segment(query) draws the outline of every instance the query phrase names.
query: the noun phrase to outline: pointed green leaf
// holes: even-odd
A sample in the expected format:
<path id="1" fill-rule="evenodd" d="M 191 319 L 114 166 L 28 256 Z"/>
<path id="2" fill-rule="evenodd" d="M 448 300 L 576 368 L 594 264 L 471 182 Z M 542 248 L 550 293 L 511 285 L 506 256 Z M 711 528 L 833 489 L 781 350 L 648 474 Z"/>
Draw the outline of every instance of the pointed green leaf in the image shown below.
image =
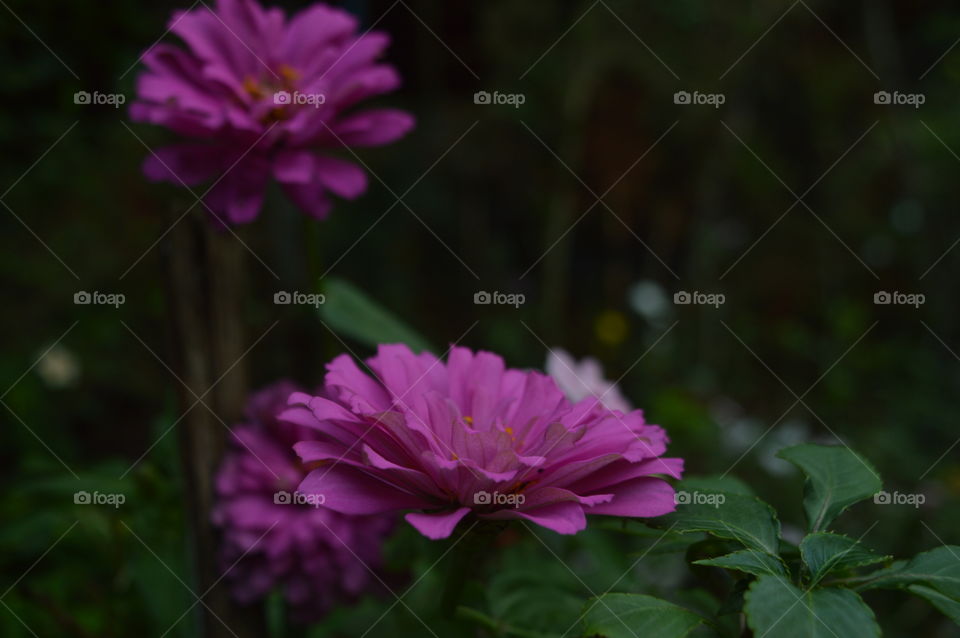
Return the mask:
<path id="1" fill-rule="evenodd" d="M 935 588 L 951 598 L 960 600 L 960 546 L 948 545 L 919 554 L 907 561 L 899 561 L 891 567 L 878 571 L 871 575 L 869 580 L 862 585 L 861 589 L 888 588 L 900 588 L 916 584 L 926 585 Z"/>
<path id="2" fill-rule="evenodd" d="M 693 612 L 663 600 L 650 596 L 634 594 L 606 594 L 588 601 L 584 614 L 585 635 L 608 638 L 635 638 L 640 635 L 646 638 L 682 638 L 702 622 L 702 618 Z"/>
<path id="3" fill-rule="evenodd" d="M 678 506 L 676 511 L 663 517 L 661 521 L 677 532 L 707 532 L 718 537 L 738 541 L 747 547 L 776 556 L 778 554 L 780 525 L 772 508 L 761 500 L 753 497 L 723 492 L 712 492 L 696 490 L 687 490 L 687 485 L 681 482 L 677 494 Z"/>
<path id="4" fill-rule="evenodd" d="M 949 597 L 937 590 L 932 588 L 920 585 L 912 585 L 907 588 L 910 592 L 927 600 L 955 623 L 960 625 L 960 603 L 957 599 Z"/>
<path id="5" fill-rule="evenodd" d="M 889 568 L 877 571 L 858 588 L 862 589 L 887 588 L 905 588 L 909 591 L 928 600 L 942 612 L 960 625 L 960 546 L 944 546 L 933 550 L 919 554 L 908 561 L 899 561 Z"/>
<path id="6" fill-rule="evenodd" d="M 695 560 L 694 564 L 712 566 L 735 570 L 759 576 L 765 574 L 786 576 L 786 570 L 780 559 L 769 554 L 748 549 L 709 559 Z"/>
<path id="7" fill-rule="evenodd" d="M 326 300 L 318 307 L 321 318 L 335 331 L 349 336 L 371 347 L 384 343 L 402 343 L 417 351 L 429 351 L 433 348 L 426 339 L 371 299 L 359 289 L 347 281 L 332 276 L 323 280 L 322 289 Z"/>
<path id="8" fill-rule="evenodd" d="M 833 588 L 816 588 L 806 591 L 802 591 L 784 578 L 776 576 L 760 576 L 745 594 L 745 610 L 749 626 L 757 637 L 772 638 L 832 638 L 854 636 L 861 638 L 880 637 L 881 633 L 872 611 L 856 593 L 849 589 Z"/>
<path id="9" fill-rule="evenodd" d="M 815 584 L 830 572 L 844 570 L 873 564 L 889 560 L 891 556 L 883 556 L 867 548 L 855 540 L 845 536 L 826 532 L 820 532 L 806 536 L 800 544 L 800 550 L 803 560 L 811 575 L 811 584 Z"/>
<path id="10" fill-rule="evenodd" d="M 867 461 L 847 447 L 803 444 L 781 450 L 777 455 L 798 467 L 807 477 L 804 489 L 804 507 L 810 532 L 822 531 L 842 512 L 851 505 L 869 497 L 880 491 L 882 484 L 878 473 Z"/>

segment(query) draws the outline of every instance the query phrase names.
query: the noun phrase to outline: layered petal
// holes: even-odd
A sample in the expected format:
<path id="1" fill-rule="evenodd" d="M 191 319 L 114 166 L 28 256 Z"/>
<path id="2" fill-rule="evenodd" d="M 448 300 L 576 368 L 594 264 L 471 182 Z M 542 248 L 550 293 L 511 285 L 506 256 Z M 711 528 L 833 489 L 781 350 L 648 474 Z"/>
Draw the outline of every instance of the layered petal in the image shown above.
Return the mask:
<path id="1" fill-rule="evenodd" d="M 340 9 L 317 3 L 288 19 L 279 8 L 264 8 L 254 0 L 218 0 L 212 9 L 209 4 L 172 14 L 168 27 L 185 45 L 155 44 L 142 55 L 144 70 L 137 78 L 137 97 L 130 107 L 131 119 L 164 127 L 192 141 L 202 140 L 214 148 L 250 150 L 256 144 L 256 156 L 213 185 L 207 201 L 218 223 L 245 224 L 258 216 L 268 181 L 272 178 L 281 183 L 288 197 L 307 214 L 321 220 L 329 214 L 335 197 L 353 199 L 366 192 L 368 179 L 361 166 L 329 154 L 344 151 L 344 147 L 382 145 L 397 139 L 413 128 L 412 117 L 401 111 L 386 109 L 352 112 L 363 101 L 400 87 L 398 71 L 379 60 L 391 40 L 386 34 L 375 31 L 360 33 L 358 19 Z M 181 170 L 190 178 L 175 179 L 177 166 L 166 170 L 153 158 L 144 164 L 148 177 L 191 187 L 212 178 L 232 164 L 215 161 Z"/>
<path id="2" fill-rule="evenodd" d="M 645 422 L 640 411 L 625 413 L 605 407 L 597 396 L 573 403 L 565 397 L 552 378 L 532 371 L 508 370 L 498 355 L 454 347 L 445 362 L 428 353 L 415 354 L 405 345 L 381 345 L 363 370 L 344 355 L 329 364 L 323 397 L 291 396 L 291 421 L 309 426 L 319 434 L 319 440 L 297 444 L 296 449 L 306 464 L 320 464 L 301 486 L 301 490 L 326 494 L 325 506 L 346 513 L 365 513 L 410 510 L 405 519 L 428 538 L 447 538 L 470 512 L 482 519 L 527 521 L 567 535 L 584 529 L 586 513 L 638 517 L 656 516 L 673 509 L 673 488 L 659 476 L 680 477 L 683 461 L 659 456 L 666 447 L 666 432 Z"/>

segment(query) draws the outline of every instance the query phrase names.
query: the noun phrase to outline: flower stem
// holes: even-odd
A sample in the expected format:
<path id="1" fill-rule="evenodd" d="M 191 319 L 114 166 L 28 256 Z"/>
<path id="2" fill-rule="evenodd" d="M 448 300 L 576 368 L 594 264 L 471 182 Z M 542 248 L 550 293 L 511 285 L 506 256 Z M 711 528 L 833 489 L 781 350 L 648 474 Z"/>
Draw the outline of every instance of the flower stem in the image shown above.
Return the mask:
<path id="1" fill-rule="evenodd" d="M 450 619 L 455 616 L 467 583 L 471 576 L 479 576 L 489 549 L 505 525 L 499 522 L 479 521 L 467 530 L 450 551 L 446 582 L 441 600 L 441 614 Z"/>

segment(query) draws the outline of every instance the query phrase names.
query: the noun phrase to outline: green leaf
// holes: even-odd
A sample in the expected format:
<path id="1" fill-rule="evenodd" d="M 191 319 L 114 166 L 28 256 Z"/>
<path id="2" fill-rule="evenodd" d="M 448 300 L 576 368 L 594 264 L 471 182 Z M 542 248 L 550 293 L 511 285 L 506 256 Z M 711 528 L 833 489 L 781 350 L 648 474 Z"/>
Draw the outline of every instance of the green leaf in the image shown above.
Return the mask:
<path id="1" fill-rule="evenodd" d="M 678 500 L 690 502 L 678 505 L 677 511 L 662 517 L 661 521 L 679 532 L 706 532 L 721 538 L 736 540 L 749 548 L 765 552 L 774 556 L 778 555 L 780 524 L 772 507 L 757 498 L 724 492 L 688 491 L 685 483 L 681 482 L 677 494 Z"/>
<path id="2" fill-rule="evenodd" d="M 486 589 L 490 615 L 502 624 L 528 631 L 546 633 L 552 630 L 563 631 L 576 625 L 578 617 L 577 611 L 583 594 L 565 587 L 563 571 L 554 567 L 537 569 L 524 567 L 499 572 L 491 578 Z"/>
<path id="3" fill-rule="evenodd" d="M 960 546 L 945 546 L 919 554 L 907 561 L 900 561 L 891 567 L 874 573 L 864 588 L 897 588 L 915 584 L 925 584 L 934 587 L 955 598 L 960 598 Z"/>
<path id="4" fill-rule="evenodd" d="M 822 530 L 849 506 L 875 494 L 883 487 L 877 471 L 859 455 L 846 447 L 803 444 L 781 450 L 777 456 L 790 462 L 802 470 L 807 477 L 804 490 L 804 506 L 810 533 Z"/>
<path id="5" fill-rule="evenodd" d="M 927 600 L 954 622 L 960 625 L 960 603 L 955 599 L 945 595 L 936 589 L 920 585 L 912 585 L 907 588 L 910 592 Z"/>
<path id="6" fill-rule="evenodd" d="M 909 591 L 926 599 L 956 622 L 960 623 L 960 546 L 945 546 L 922 553 L 907 561 L 899 561 L 891 567 L 875 572 L 857 589 L 894 588 L 905 588 Z"/>
<path id="7" fill-rule="evenodd" d="M 820 532 L 806 536 L 802 541 L 800 547 L 801 556 L 811 575 L 811 585 L 818 582 L 829 573 L 873 564 L 889 560 L 891 556 L 883 556 L 867 548 L 855 540 L 845 536 L 826 532 Z"/>
<path id="8" fill-rule="evenodd" d="M 430 351 L 434 349 L 426 339 L 371 299 L 355 286 L 344 280 L 330 276 L 323 281 L 322 289 L 326 300 L 318 309 L 323 321 L 327 322 L 333 330 L 351 337 L 371 347 L 384 343 L 403 343 L 416 351 Z"/>
<path id="9" fill-rule="evenodd" d="M 787 575 L 785 567 L 780 559 L 769 554 L 748 549 L 738 551 L 719 557 L 694 561 L 695 564 L 718 567 L 735 570 L 755 575 Z"/>
<path id="10" fill-rule="evenodd" d="M 606 594 L 589 601 L 584 612 L 585 635 L 609 638 L 635 638 L 640 635 L 646 638 L 682 638 L 703 621 L 700 616 L 684 608 L 651 596 L 635 594 Z"/>
<path id="11" fill-rule="evenodd" d="M 881 633 L 872 611 L 856 593 L 849 589 L 835 588 L 815 588 L 804 592 L 783 578 L 776 576 L 760 576 L 745 594 L 745 610 L 749 626 L 757 637 L 798 638 L 879 637 Z"/>

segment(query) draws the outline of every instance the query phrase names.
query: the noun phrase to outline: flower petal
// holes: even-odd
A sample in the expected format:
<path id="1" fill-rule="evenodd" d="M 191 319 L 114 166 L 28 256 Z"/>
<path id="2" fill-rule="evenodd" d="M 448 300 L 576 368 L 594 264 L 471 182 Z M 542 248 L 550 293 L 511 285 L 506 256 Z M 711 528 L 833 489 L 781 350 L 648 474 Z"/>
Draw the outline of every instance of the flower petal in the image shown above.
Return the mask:
<path id="1" fill-rule="evenodd" d="M 350 162 L 327 156 L 320 156 L 315 159 L 314 165 L 317 172 L 316 177 L 322 185 L 335 194 L 346 199 L 353 199 L 365 192 L 367 185 L 367 177 L 365 171 L 358 165 Z"/>
<path id="2" fill-rule="evenodd" d="M 402 509 L 423 509 L 433 505 L 412 494 L 400 490 L 389 483 L 343 463 L 314 469 L 301 483 L 299 489 L 302 493 L 323 495 L 323 506 L 345 514 L 376 514 Z"/>
<path id="3" fill-rule="evenodd" d="M 404 518 L 415 528 L 430 539 L 437 540 L 449 537 L 459 522 L 471 510 L 465 506 L 455 510 L 429 514 L 425 513 L 407 513 Z"/>
<path id="4" fill-rule="evenodd" d="M 561 502 L 529 510 L 504 509 L 490 514 L 483 514 L 479 517 L 496 520 L 517 519 L 524 519 L 561 534 L 574 534 L 586 528 L 586 519 L 582 506 L 575 502 Z"/>
<path id="5" fill-rule="evenodd" d="M 588 509 L 588 513 L 632 517 L 653 517 L 666 514 L 676 509 L 674 488 L 664 481 L 656 478 L 638 478 L 610 487 L 604 488 L 604 492 L 612 493 L 614 497 L 611 501 L 595 505 Z"/>
<path id="6" fill-rule="evenodd" d="M 412 115 L 405 112 L 393 109 L 376 109 L 365 111 L 341 120 L 333 128 L 340 142 L 352 146 L 378 146 L 392 142 L 402 137 L 413 128 L 415 121 Z"/>

